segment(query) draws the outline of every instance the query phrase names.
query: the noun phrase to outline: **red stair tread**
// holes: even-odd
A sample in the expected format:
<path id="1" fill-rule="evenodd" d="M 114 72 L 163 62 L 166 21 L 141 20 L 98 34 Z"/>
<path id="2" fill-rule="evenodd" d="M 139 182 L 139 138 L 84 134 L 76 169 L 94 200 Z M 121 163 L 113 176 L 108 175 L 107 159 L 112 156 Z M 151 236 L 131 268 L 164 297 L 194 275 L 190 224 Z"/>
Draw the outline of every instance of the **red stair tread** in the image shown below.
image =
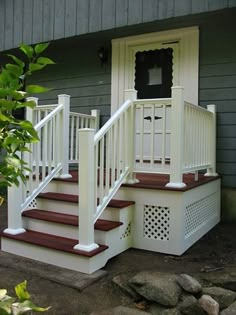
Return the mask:
<path id="1" fill-rule="evenodd" d="M 99 247 L 91 252 L 87 252 L 73 249 L 74 246 L 78 244 L 77 240 L 48 234 L 29 230 L 28 229 L 25 233 L 17 234 L 18 235 L 13 235 L 3 232 L 1 234 L 2 237 L 4 237 L 36 245 L 48 248 L 65 252 L 88 257 L 92 257 L 105 250 L 109 247 L 104 245 L 99 245 Z"/>
<path id="2" fill-rule="evenodd" d="M 67 194 L 61 193 L 49 192 L 45 192 L 47 193 L 40 193 L 38 197 L 40 198 L 57 200 L 60 201 L 66 201 L 76 203 L 78 203 L 79 199 L 78 195 Z M 108 207 L 118 208 L 120 209 L 126 207 L 127 207 L 134 204 L 136 202 L 132 201 L 121 200 L 115 199 L 113 199 L 109 202 Z"/>
<path id="3" fill-rule="evenodd" d="M 49 211 L 37 209 L 33 209 L 31 210 L 27 210 L 22 213 L 23 216 L 26 217 L 42 220 L 57 223 L 70 225 L 74 226 L 78 226 L 78 216 L 74 215 L 64 214 L 56 212 Z M 95 224 L 95 229 L 98 230 L 105 231 L 109 231 L 123 224 L 123 223 L 116 221 L 104 220 L 98 219 L 96 223 Z"/>

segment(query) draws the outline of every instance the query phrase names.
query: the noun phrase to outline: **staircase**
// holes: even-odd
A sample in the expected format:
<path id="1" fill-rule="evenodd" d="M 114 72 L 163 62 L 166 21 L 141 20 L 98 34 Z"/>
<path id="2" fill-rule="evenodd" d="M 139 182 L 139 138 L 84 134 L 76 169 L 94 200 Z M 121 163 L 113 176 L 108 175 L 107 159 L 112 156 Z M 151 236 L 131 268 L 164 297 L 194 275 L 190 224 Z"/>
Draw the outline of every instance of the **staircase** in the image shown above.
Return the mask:
<path id="1" fill-rule="evenodd" d="M 30 208 L 26 210 L 22 213 L 22 226 L 27 232 L 15 235 L 2 232 L 2 250 L 47 263 L 89 274 L 103 267 L 110 258 L 129 248 L 132 244 L 131 225 L 133 206 L 134 202 L 121 200 L 111 200 L 100 218 L 96 222 L 94 226 L 95 232 L 95 243 L 99 244 L 98 248 L 90 252 L 81 251 L 73 248 L 78 242 L 78 228 L 79 218 L 77 214 L 79 198 L 76 192 L 78 188 L 77 178 L 72 178 L 69 180 L 54 179 L 46 190 L 40 194 Z"/>

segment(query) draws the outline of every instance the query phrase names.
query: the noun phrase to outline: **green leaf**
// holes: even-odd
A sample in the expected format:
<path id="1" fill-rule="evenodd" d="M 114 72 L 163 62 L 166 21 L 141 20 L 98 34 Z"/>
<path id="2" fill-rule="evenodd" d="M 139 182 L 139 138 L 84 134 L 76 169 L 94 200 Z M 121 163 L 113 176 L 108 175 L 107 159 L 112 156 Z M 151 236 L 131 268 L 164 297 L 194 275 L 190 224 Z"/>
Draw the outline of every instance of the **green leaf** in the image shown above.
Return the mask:
<path id="1" fill-rule="evenodd" d="M 11 307 L 13 302 L 14 304 L 15 299 L 10 297 L 8 297 L 4 300 L 0 301 L 0 315 L 10 314 L 8 315 L 12 314 L 11 311 Z"/>
<path id="2" fill-rule="evenodd" d="M 34 94 L 43 93 L 48 91 L 51 90 L 42 86 L 36 85 L 28 85 L 26 88 L 26 92 L 32 94 Z"/>
<path id="3" fill-rule="evenodd" d="M 13 167 L 14 170 L 19 169 L 21 168 L 21 164 L 19 158 L 18 158 L 11 156 L 7 156 L 5 160 L 6 160 L 6 161 L 9 165 L 9 166 Z"/>
<path id="4" fill-rule="evenodd" d="M 34 109 L 36 107 L 36 103 L 33 101 L 26 101 L 28 102 L 19 103 L 19 104 L 18 106 L 18 102 L 16 108 L 29 107 L 29 108 Z"/>
<path id="5" fill-rule="evenodd" d="M 25 281 L 19 284 L 15 287 L 15 290 L 16 294 L 20 301 L 24 301 L 30 299 L 30 294 L 28 292 L 26 288 L 27 286 L 27 282 L 25 279 Z"/>
<path id="6" fill-rule="evenodd" d="M 8 71 L 16 77 L 19 78 L 21 75 L 23 71 L 23 70 L 20 66 L 12 64 L 6 64 L 6 66 L 5 66 Z"/>
<path id="7" fill-rule="evenodd" d="M 23 314 L 28 311 L 43 312 L 44 312 L 50 309 L 50 307 L 44 308 L 37 306 L 32 302 L 28 300 L 26 300 L 22 303 L 15 303 L 14 302 L 13 307 L 15 310 L 15 314 Z"/>
<path id="8" fill-rule="evenodd" d="M 20 50 L 29 58 L 32 58 L 34 53 L 34 49 L 32 47 L 25 44 L 21 44 L 20 46 Z"/>
<path id="9" fill-rule="evenodd" d="M 40 43 L 42 44 L 37 44 L 34 49 L 36 53 L 36 54 L 40 54 L 45 50 L 46 50 L 49 45 L 49 43 Z"/>
<path id="10" fill-rule="evenodd" d="M 25 98 L 27 93 L 24 91 L 12 91 L 8 94 L 10 95 L 16 100 L 21 100 Z"/>
<path id="11" fill-rule="evenodd" d="M 5 115 L 1 112 L 0 113 L 0 121 L 9 122 L 11 121 L 11 118 L 10 117 Z"/>
<path id="12" fill-rule="evenodd" d="M 29 71 L 32 72 L 43 69 L 46 65 L 46 64 L 31 63 L 29 65 Z"/>
<path id="13" fill-rule="evenodd" d="M 40 64 L 45 65 L 54 64 L 54 63 L 50 58 L 44 57 L 40 57 L 37 59 L 37 63 Z"/>
<path id="14" fill-rule="evenodd" d="M 0 107 L 1 107 L 5 109 L 10 110 L 10 111 L 16 108 L 17 107 L 17 103 L 15 101 L 11 101 L 6 99 L 0 99 Z"/>
<path id="15" fill-rule="evenodd" d="M 0 289 L 0 300 L 1 300 L 6 296 L 7 292 L 7 290 L 5 289 Z"/>
<path id="16" fill-rule="evenodd" d="M 15 56 L 10 54 L 7 54 L 8 57 L 12 58 L 15 62 L 16 63 L 22 68 L 26 67 L 25 66 L 25 63 L 21 60 Z"/>

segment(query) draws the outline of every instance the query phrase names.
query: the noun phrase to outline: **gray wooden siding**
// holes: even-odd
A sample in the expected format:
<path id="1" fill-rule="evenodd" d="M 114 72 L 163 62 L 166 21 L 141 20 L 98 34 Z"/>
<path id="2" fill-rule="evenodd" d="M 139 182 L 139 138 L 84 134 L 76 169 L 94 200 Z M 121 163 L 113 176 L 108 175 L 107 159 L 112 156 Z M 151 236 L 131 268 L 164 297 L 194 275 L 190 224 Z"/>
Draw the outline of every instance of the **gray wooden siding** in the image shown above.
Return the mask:
<path id="1" fill-rule="evenodd" d="M 0 51 L 10 49 L 18 46 L 22 41 L 28 44 L 57 39 L 122 27 L 171 18 L 212 11 L 219 10 L 236 6 L 236 0 L 0 0 Z"/>
<path id="2" fill-rule="evenodd" d="M 236 29 L 236 21 L 232 14 L 231 18 L 224 18 L 214 21 L 214 23 L 210 20 L 201 26 L 200 43 L 200 100 L 202 105 L 212 104 L 216 104 L 217 108 L 217 170 L 222 177 L 222 182 L 224 186 L 236 187 L 236 53 L 236 39 L 234 30 Z"/>
<path id="3" fill-rule="evenodd" d="M 74 41 L 67 43 L 66 47 L 60 43 L 53 43 L 49 49 L 48 54 L 57 64 L 49 67 L 37 75 L 36 73 L 31 79 L 31 82 L 43 85 L 52 89 L 51 91 L 45 94 L 39 95 L 40 104 L 52 104 L 56 103 L 58 94 L 67 94 L 71 96 L 71 110 L 77 112 L 89 114 L 92 109 L 99 109 L 101 112 L 101 124 L 104 124 L 110 116 L 111 84 L 111 66 L 110 61 L 102 66 L 97 56 L 97 50 L 105 43 L 93 41 L 89 43 L 86 41 Z M 109 47 L 109 42 L 107 44 Z"/>

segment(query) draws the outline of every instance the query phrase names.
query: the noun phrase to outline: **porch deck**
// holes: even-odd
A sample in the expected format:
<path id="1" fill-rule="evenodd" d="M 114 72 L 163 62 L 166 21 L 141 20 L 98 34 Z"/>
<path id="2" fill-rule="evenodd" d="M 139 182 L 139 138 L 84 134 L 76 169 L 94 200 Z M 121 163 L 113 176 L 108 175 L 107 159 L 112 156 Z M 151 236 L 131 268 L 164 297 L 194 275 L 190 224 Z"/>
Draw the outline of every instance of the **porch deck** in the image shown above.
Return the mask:
<path id="1" fill-rule="evenodd" d="M 169 174 L 163 174 L 141 173 L 136 173 L 136 177 L 139 181 L 139 183 L 131 184 L 122 184 L 123 187 L 128 187 L 148 189 L 174 191 L 186 191 L 219 179 L 221 176 L 205 176 L 202 174 L 198 174 L 197 181 L 195 178 L 195 174 L 191 173 L 185 174 L 183 176 L 183 182 L 187 185 L 181 188 L 171 187 L 166 187 L 169 181 Z M 73 177 L 64 179 L 59 179 L 67 182 L 71 182 L 78 183 L 79 174 L 79 170 L 70 170 L 70 175 Z"/>

